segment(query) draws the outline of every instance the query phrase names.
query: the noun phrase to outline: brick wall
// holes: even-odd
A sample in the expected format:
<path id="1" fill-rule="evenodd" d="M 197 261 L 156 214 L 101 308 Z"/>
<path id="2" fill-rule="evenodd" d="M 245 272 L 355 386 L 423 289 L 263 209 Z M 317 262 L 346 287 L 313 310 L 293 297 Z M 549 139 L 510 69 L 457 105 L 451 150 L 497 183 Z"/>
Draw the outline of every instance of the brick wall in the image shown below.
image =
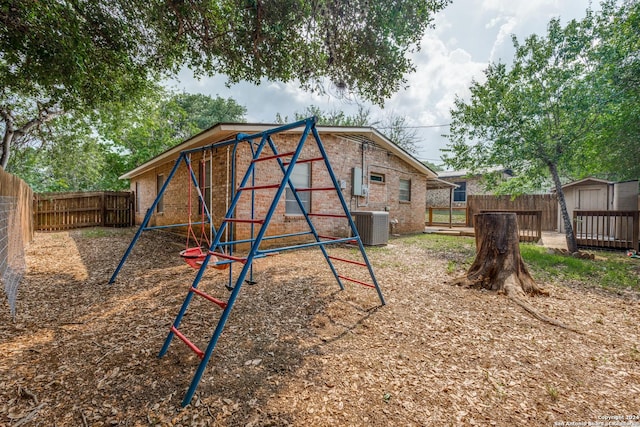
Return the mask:
<path id="1" fill-rule="evenodd" d="M 426 177 L 394 155 L 370 143 L 364 144 L 332 135 L 321 135 L 322 140 L 338 182 L 344 182 L 343 195 L 350 210 L 388 211 L 390 220 L 397 221 L 394 232 L 401 233 L 421 232 L 424 228 L 424 209 L 426 201 Z M 188 202 L 188 178 L 186 167 L 181 166 L 164 194 L 164 208 L 162 213 L 154 213 L 150 225 L 164 225 L 187 222 Z M 230 183 L 232 146 L 217 149 L 213 154 L 212 218 L 218 225 L 228 206 L 231 190 Z M 156 195 L 156 176 L 163 173 L 166 179 L 173 165 L 171 161 L 131 180 L 131 188 L 139 190 L 140 211 L 136 213 L 136 222 L 140 223 Z M 290 234 L 309 230 L 304 217 L 285 213 L 284 193 L 277 205 L 266 235 Z M 338 196 L 332 191 L 316 191 L 311 193 L 311 212 L 342 214 Z M 313 217 L 313 222 L 320 234 L 344 237 L 350 235 L 348 225 L 345 219 Z M 276 184 L 282 179 L 282 173 L 273 160 L 255 163 L 255 185 Z M 251 155 L 248 144 L 238 145 L 236 156 L 235 188 L 237 188 L 250 163 Z M 254 218 L 263 218 L 266 214 L 277 189 L 255 191 Z M 310 162 L 312 187 L 333 187 L 323 162 Z M 276 134 L 273 139 L 280 153 L 294 150 L 299 141 L 300 134 Z M 363 170 L 363 183 L 369 187 L 369 196 L 352 196 L 352 170 L 355 166 Z M 251 218 L 251 191 L 243 193 L 236 209 L 235 218 Z M 320 157 L 315 141 L 309 136 L 299 159 Z M 411 201 L 398 201 L 400 179 L 408 179 L 411 183 Z M 250 224 L 234 224 L 234 241 L 250 237 Z M 195 218 L 199 215 L 195 191 L 192 195 L 192 210 Z M 384 182 L 369 182 L 370 173 L 384 176 Z M 283 242 L 279 239 L 265 242 L 264 246 L 281 246 Z M 193 155 L 192 161 L 195 169 L 201 155 Z M 262 156 L 273 154 L 267 146 Z M 286 244 L 306 238 L 289 239 Z M 259 226 L 255 225 L 256 234 Z"/>

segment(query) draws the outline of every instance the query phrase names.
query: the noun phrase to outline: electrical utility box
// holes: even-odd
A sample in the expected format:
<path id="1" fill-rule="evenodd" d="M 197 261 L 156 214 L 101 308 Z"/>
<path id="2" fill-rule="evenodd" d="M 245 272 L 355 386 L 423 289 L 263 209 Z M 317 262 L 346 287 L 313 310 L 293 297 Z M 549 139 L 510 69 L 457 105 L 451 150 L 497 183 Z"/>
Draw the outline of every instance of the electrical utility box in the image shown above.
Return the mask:
<path id="1" fill-rule="evenodd" d="M 362 169 L 355 166 L 352 170 L 352 196 L 366 196 L 363 190 L 363 186 Z"/>
<path id="2" fill-rule="evenodd" d="M 384 211 L 352 211 L 351 214 L 357 230 L 363 244 L 371 246 L 381 245 L 385 245 L 388 243 L 389 231 L 389 213 Z"/>

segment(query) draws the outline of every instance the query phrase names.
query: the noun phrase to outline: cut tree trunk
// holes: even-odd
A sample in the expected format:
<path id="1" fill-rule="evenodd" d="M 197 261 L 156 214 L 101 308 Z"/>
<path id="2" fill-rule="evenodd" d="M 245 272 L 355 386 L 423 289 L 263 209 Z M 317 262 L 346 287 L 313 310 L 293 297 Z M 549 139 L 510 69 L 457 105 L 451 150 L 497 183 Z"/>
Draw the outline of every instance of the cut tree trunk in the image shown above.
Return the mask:
<path id="1" fill-rule="evenodd" d="M 465 275 L 454 280 L 453 284 L 474 288 L 486 289 L 506 294 L 513 301 L 535 317 L 550 324 L 577 332 L 579 331 L 541 313 L 525 301 L 526 295 L 548 295 L 548 291 L 541 287 L 534 281 L 522 259 L 519 248 L 519 236 L 516 213 L 489 213 L 474 214 L 474 222 L 476 241 L 476 257 L 473 263 Z"/>
<path id="2" fill-rule="evenodd" d="M 464 277 L 457 278 L 454 283 L 472 288 L 481 288 L 519 296 L 542 294 L 547 296 L 548 292 L 536 284 L 527 269 L 521 257 L 519 246 L 519 237 L 516 213 L 483 213 L 474 215 L 474 221 L 476 240 L 476 258 Z"/>

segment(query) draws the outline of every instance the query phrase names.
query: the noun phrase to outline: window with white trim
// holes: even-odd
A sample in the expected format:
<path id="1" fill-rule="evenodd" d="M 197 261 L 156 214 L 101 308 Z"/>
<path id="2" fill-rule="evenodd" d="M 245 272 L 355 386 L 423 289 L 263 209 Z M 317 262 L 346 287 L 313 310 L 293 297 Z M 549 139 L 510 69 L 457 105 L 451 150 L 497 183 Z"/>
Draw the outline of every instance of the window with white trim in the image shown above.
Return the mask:
<path id="1" fill-rule="evenodd" d="M 409 179 L 400 179 L 399 184 L 399 201 L 410 201 L 411 199 L 411 180 Z"/>
<path id="2" fill-rule="evenodd" d="M 458 187 L 454 189 L 453 196 L 453 201 L 456 202 L 466 202 L 466 182 L 455 182 L 455 184 L 459 186 Z"/>
<path id="3" fill-rule="evenodd" d="M 310 163 L 300 163 L 295 164 L 290 179 L 294 187 L 298 189 L 306 188 L 310 188 L 311 182 Z M 293 192 L 289 186 L 287 186 L 285 198 L 286 202 L 285 211 L 286 215 L 300 215 L 302 212 L 296 200 Z M 311 192 L 297 192 L 298 195 L 306 211 L 309 212 L 311 205 Z"/>
<path id="4" fill-rule="evenodd" d="M 370 176 L 370 182 L 375 183 L 384 183 L 385 181 L 385 175 L 383 174 L 375 173 L 371 173 Z"/>

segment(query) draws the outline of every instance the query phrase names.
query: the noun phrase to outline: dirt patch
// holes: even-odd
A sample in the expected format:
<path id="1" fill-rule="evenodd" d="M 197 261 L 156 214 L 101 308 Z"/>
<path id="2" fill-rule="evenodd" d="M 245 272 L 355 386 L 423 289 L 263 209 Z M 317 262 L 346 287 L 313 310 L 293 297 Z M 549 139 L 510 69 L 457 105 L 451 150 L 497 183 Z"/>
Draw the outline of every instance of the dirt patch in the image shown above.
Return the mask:
<path id="1" fill-rule="evenodd" d="M 529 298 L 534 307 L 583 331 L 584 336 L 539 322 L 501 295 L 449 286 L 446 257 L 393 239 L 388 246 L 368 251 L 388 304 L 381 308 L 374 290 L 352 284 L 340 291 L 317 248 L 292 252 L 256 261 L 255 286 L 244 286 L 191 405 L 181 409 L 179 405 L 197 367 L 197 358 L 180 340 L 174 340 L 165 358 L 155 357 L 196 273 L 178 258 L 179 245 L 170 236 L 146 232 L 113 287 L 106 284 L 135 230 L 104 231 L 91 238 L 84 232 L 37 234 L 27 253 L 28 272 L 20 287 L 17 322 L 11 322 L 5 298 L 0 305 L 0 425 L 220 425 L 224 426 L 447 425 L 551 425 L 555 422 L 598 422 L 606 417 L 636 415 L 640 404 L 640 303 L 549 283 L 550 297 Z M 215 326 L 220 309 L 197 297 L 183 320 L 185 334 L 204 348 Z M 224 272 L 208 271 L 200 287 L 218 298 L 228 297 Z M 335 248 L 335 256 L 351 257 L 351 248 Z"/>

